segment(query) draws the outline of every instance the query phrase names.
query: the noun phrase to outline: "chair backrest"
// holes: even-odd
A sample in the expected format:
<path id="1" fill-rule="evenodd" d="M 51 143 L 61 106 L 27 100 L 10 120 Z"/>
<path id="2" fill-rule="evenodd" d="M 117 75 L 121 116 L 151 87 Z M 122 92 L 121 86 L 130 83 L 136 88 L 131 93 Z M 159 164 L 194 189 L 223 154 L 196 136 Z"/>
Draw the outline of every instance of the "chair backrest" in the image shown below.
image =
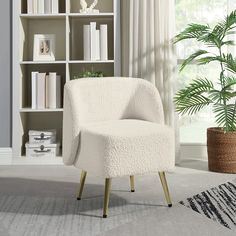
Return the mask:
<path id="1" fill-rule="evenodd" d="M 157 123 L 164 123 L 163 109 L 160 97 L 157 89 L 149 82 L 142 79 L 118 77 L 105 77 L 103 78 L 87 78 L 75 80 L 66 83 L 64 90 L 64 102 L 63 125 L 63 159 L 65 164 L 72 165 L 74 162 L 79 143 L 80 126 L 85 123 L 104 121 L 108 120 L 131 119 L 137 119 L 149 121 Z"/>

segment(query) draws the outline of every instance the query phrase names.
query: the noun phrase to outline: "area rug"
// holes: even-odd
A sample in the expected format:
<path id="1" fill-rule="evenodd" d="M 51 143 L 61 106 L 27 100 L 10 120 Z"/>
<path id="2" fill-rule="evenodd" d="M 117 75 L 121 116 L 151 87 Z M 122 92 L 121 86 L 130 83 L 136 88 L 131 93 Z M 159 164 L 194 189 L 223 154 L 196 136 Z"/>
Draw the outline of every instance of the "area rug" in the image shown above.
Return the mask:
<path id="1" fill-rule="evenodd" d="M 167 175 L 170 193 L 172 198 L 173 204 L 172 208 L 167 207 L 160 181 L 158 175 L 150 176 L 137 176 L 135 179 L 136 193 L 130 193 L 129 178 L 125 177 L 121 178 L 115 178 L 113 181 L 109 207 L 109 216 L 106 220 L 102 218 L 102 214 L 104 187 L 104 180 L 100 178 L 88 176 L 84 191 L 82 201 L 77 201 L 75 195 L 79 180 L 80 174 L 77 169 L 61 166 L 14 166 L 8 167 L 0 166 L 0 236 L 94 236 L 122 236 L 126 235 L 133 236 L 141 236 L 172 235 L 181 236 L 186 235 L 197 236 L 201 235 L 228 236 L 235 236 L 236 227 L 231 230 L 212 220 L 199 214 L 180 204 L 178 202 L 189 197 L 223 183 L 231 182 L 235 185 L 232 180 L 232 175 L 225 175 L 187 168 L 177 167 L 175 172 Z"/>
<path id="2" fill-rule="evenodd" d="M 6 236 L 9 234 L 1 234 L 6 228 L 11 236 L 77 236 L 75 235 L 84 236 L 98 235 L 102 231 L 110 230 L 126 223 L 131 222 L 142 217 L 146 217 L 151 209 L 155 206 L 155 208 L 164 208 L 168 210 L 168 207 L 164 206 L 159 206 L 152 202 L 146 201 L 135 202 L 135 204 L 129 203 L 124 199 L 120 198 L 115 195 L 111 194 L 110 205 L 109 203 L 110 214 L 108 218 L 104 220 L 102 216 L 103 196 L 99 196 L 92 198 L 84 199 L 80 201 L 70 198 L 67 199 L 63 198 L 20 196 L 8 196 L 0 194 L 0 220 L 5 228 L 1 229 L 0 227 L 0 236 Z"/>
<path id="3" fill-rule="evenodd" d="M 236 180 L 231 181 L 233 182 L 228 182 L 212 188 L 190 197 L 183 201 L 178 202 L 196 212 L 205 216 L 213 220 L 230 229 L 236 228 Z"/>

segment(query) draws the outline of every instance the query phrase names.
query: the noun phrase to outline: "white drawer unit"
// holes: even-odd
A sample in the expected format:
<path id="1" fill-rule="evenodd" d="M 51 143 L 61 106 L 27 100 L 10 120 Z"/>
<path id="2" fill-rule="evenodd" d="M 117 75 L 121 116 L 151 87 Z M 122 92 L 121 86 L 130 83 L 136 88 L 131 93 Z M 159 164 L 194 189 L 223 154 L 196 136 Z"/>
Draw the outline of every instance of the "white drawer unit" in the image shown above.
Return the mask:
<path id="1" fill-rule="evenodd" d="M 59 155 L 59 147 L 60 147 L 59 143 L 55 144 L 42 145 L 40 144 L 32 144 L 26 143 L 25 148 L 26 146 L 26 157 L 32 158 L 41 157 L 54 158 Z"/>
<path id="2" fill-rule="evenodd" d="M 30 130 L 28 134 L 29 134 L 29 144 L 36 144 L 47 145 L 51 144 L 56 143 L 56 130 L 54 130 L 42 131 Z"/>

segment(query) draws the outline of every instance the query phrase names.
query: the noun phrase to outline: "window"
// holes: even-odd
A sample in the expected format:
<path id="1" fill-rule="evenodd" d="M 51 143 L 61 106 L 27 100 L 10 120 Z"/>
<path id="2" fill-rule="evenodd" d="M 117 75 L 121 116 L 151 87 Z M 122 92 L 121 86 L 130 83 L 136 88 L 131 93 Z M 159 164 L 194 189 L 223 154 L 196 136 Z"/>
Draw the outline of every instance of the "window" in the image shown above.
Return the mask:
<path id="1" fill-rule="evenodd" d="M 176 0 L 176 21 L 177 33 L 184 29 L 188 24 L 193 23 L 201 23 L 206 24 L 213 25 L 220 20 L 222 20 L 225 16 L 236 8 L 236 1 L 234 0 Z M 180 139 L 181 143 L 206 143 L 206 131 L 207 127 L 215 126 L 214 121 L 214 115 L 209 107 L 200 112 L 193 116 L 189 116 L 185 115 L 180 117 Z M 219 74 L 219 70 L 215 69 L 220 67 L 217 65 L 211 64 L 204 66 L 197 66 L 193 61 L 192 65 L 186 67 L 182 72 L 178 73 L 178 90 L 186 85 L 193 79 L 197 77 L 206 77 L 213 80 L 218 78 Z M 191 42 L 190 40 L 186 40 L 177 44 L 178 66 L 182 63 L 184 58 L 185 58 L 201 45 Z M 227 49 L 236 56 L 236 47 L 232 48 L 233 47 Z"/>

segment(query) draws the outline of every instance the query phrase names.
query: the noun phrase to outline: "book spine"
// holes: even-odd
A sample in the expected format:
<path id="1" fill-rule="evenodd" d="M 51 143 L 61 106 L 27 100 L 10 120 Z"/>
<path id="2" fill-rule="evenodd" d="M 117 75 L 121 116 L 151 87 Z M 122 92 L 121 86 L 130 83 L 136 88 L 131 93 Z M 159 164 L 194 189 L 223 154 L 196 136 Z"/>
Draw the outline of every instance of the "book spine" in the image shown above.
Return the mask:
<path id="1" fill-rule="evenodd" d="M 57 108 L 56 99 L 56 93 L 57 87 L 56 89 L 57 81 L 57 77 L 56 72 L 51 72 L 49 73 L 48 84 L 48 108 L 55 109 Z"/>
<path id="2" fill-rule="evenodd" d="M 38 13 L 40 14 L 44 14 L 44 0 L 38 0 Z"/>
<path id="3" fill-rule="evenodd" d="M 31 105 L 32 109 L 37 109 L 37 81 L 38 73 L 40 72 L 31 72 Z"/>
<path id="4" fill-rule="evenodd" d="M 58 0 L 52 0 L 52 13 L 55 14 L 59 13 L 59 5 Z"/>
<path id="5" fill-rule="evenodd" d="M 83 28 L 83 46 L 84 56 L 84 60 L 88 61 L 91 60 L 91 53 L 90 46 L 91 48 L 90 41 L 90 25 L 84 25 Z"/>
<path id="6" fill-rule="evenodd" d="M 56 106 L 57 108 L 61 108 L 61 76 L 57 75 L 56 78 Z"/>
<path id="7" fill-rule="evenodd" d="M 45 14 L 51 14 L 52 12 L 52 4 L 51 0 L 44 0 L 44 10 Z"/>
<path id="8" fill-rule="evenodd" d="M 91 47 L 90 45 L 91 55 L 91 60 L 96 60 L 96 22 L 91 22 L 90 25 L 90 41 Z"/>
<path id="9" fill-rule="evenodd" d="M 33 10 L 33 0 L 27 0 L 27 13 L 29 14 L 33 14 L 34 13 Z"/>
<path id="10" fill-rule="evenodd" d="M 45 98 L 46 92 L 45 94 L 46 90 L 45 92 L 46 86 L 46 73 L 38 73 L 37 83 L 36 87 L 37 85 L 37 108 L 40 109 L 45 109 Z"/>
<path id="11" fill-rule="evenodd" d="M 100 60 L 100 30 L 96 30 L 96 50 L 95 48 L 96 52 L 95 60 Z"/>
<path id="12" fill-rule="evenodd" d="M 45 87 L 46 85 L 45 92 L 45 107 L 48 108 L 49 108 L 49 75 L 46 75 L 45 81 L 46 79 L 46 84 Z"/>
<path id="13" fill-rule="evenodd" d="M 38 14 L 38 0 L 33 0 L 33 12 L 34 14 Z"/>
<path id="14" fill-rule="evenodd" d="M 106 24 L 102 24 L 101 26 L 100 24 L 100 54 L 101 60 L 106 61 L 104 60 L 108 60 L 108 32 L 107 28 L 108 28 Z"/>

